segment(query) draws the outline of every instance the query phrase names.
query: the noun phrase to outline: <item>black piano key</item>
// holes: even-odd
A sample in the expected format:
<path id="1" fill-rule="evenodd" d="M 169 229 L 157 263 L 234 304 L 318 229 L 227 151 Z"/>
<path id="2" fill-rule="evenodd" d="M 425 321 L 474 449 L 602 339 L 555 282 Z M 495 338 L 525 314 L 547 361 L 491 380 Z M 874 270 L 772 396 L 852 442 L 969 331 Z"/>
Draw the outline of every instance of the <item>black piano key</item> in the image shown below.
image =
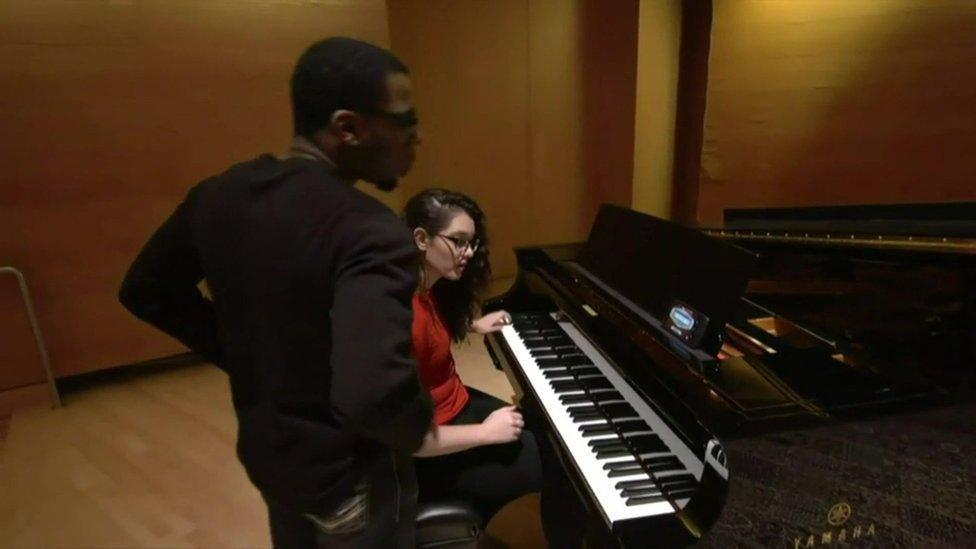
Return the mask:
<path id="1" fill-rule="evenodd" d="M 600 391 L 591 393 L 591 398 L 594 402 L 601 403 L 610 401 L 623 400 L 622 395 L 618 392 L 614 390 L 610 390 L 608 391 Z"/>
<path id="2" fill-rule="evenodd" d="M 552 389 L 558 393 L 561 392 L 578 391 L 582 390 L 582 387 L 578 381 L 574 379 L 567 380 L 558 380 L 550 381 L 549 384 Z"/>
<path id="3" fill-rule="evenodd" d="M 532 355 L 533 356 L 537 356 L 534 353 L 541 355 L 552 355 L 557 356 L 561 354 L 567 354 L 571 351 L 575 352 L 579 349 L 570 343 L 541 341 L 543 342 L 531 342 L 525 345 Z"/>
<path id="4" fill-rule="evenodd" d="M 620 422 L 583 425 L 579 429 L 582 434 L 585 438 L 615 433 L 618 431 L 625 433 L 650 430 L 650 428 L 643 420 L 628 420 Z M 586 395 L 563 395 L 567 398 L 572 397 L 585 397 Z"/>
<path id="5" fill-rule="evenodd" d="M 625 434 L 644 431 L 652 431 L 652 429 L 645 421 L 637 419 L 629 420 L 614 422 L 614 425 L 620 433 Z"/>
<path id="6" fill-rule="evenodd" d="M 583 378 L 578 380 L 580 384 L 588 389 L 613 389 L 614 387 L 608 379 L 604 378 Z"/>
<path id="7" fill-rule="evenodd" d="M 574 423 L 581 423 L 601 419 L 604 417 L 597 411 L 595 412 L 579 412 L 575 414 L 571 414 L 570 416 Z"/>
<path id="8" fill-rule="evenodd" d="M 656 456 L 658 457 L 644 458 L 644 464 L 649 465 L 653 468 L 660 468 L 665 467 L 671 469 L 683 469 L 684 465 L 681 464 L 681 460 L 674 456 Z"/>
<path id="9" fill-rule="evenodd" d="M 619 477 L 632 476 L 636 474 L 644 473 L 644 470 L 638 467 L 627 469 L 622 469 L 612 470 L 608 472 L 608 477 L 611 478 Z"/>
<path id="10" fill-rule="evenodd" d="M 624 460 L 607 463 L 603 465 L 603 469 L 608 471 L 622 469 L 640 467 L 636 459 L 627 459 L 629 460 Z"/>
<path id="11" fill-rule="evenodd" d="M 601 424 L 589 424 L 580 426 L 579 430 L 581 431 L 583 437 L 586 438 L 610 434 L 615 432 L 613 426 L 607 423 Z"/>
<path id="12" fill-rule="evenodd" d="M 597 459 L 603 459 L 611 457 L 626 457 L 634 455 L 626 446 L 622 444 L 612 445 L 596 448 L 591 448 L 591 451 L 596 455 Z"/>
<path id="13" fill-rule="evenodd" d="M 677 470 L 684 470 L 683 466 L 679 460 L 672 456 L 664 456 L 650 459 L 645 459 L 643 463 L 645 467 L 654 473 L 659 473 Z M 649 482 L 646 480 L 623 481 L 615 485 L 618 489 L 629 486 L 628 483 L 634 483 Z M 629 460 L 628 462 L 634 464 L 630 467 L 644 470 L 636 464 L 636 460 Z M 611 472 L 615 469 L 606 467 L 613 464 L 606 464 L 604 468 Z M 617 474 L 609 476 L 626 476 Z"/>
<path id="14" fill-rule="evenodd" d="M 527 323 L 550 322 L 555 322 L 547 313 L 516 313 L 511 315 L 513 323 Z"/>
<path id="15" fill-rule="evenodd" d="M 626 497 L 641 496 L 662 496 L 664 495 L 661 489 L 656 486 L 652 485 L 651 486 L 634 488 L 627 488 L 620 491 L 622 496 Z"/>
<path id="16" fill-rule="evenodd" d="M 525 333 L 534 330 L 534 333 L 548 333 L 561 332 L 561 331 L 556 323 L 551 321 L 549 322 L 541 321 L 537 322 L 525 321 L 513 321 L 512 325 L 517 333 Z"/>
<path id="17" fill-rule="evenodd" d="M 533 328 L 529 328 L 523 331 L 516 328 L 516 333 L 523 342 L 549 341 L 550 339 L 563 338 L 569 339 L 563 331 L 554 331 L 553 329 L 545 327 L 535 327 Z"/>
<path id="18" fill-rule="evenodd" d="M 616 446 L 623 446 L 624 444 L 623 440 L 617 436 L 612 438 L 607 438 L 592 440 L 589 441 L 588 444 L 591 448 L 602 448 Z"/>
<path id="19" fill-rule="evenodd" d="M 599 408 L 595 405 L 578 405 L 567 408 L 567 411 L 571 414 L 576 413 L 599 412 Z"/>
<path id="20" fill-rule="evenodd" d="M 632 455 L 628 449 L 624 448 L 609 448 L 609 449 L 597 451 L 596 453 L 596 457 L 598 460 L 607 459 L 615 457 L 621 457 L 628 456 Z"/>
<path id="21" fill-rule="evenodd" d="M 697 486 L 697 479 L 691 474 L 679 474 L 667 476 L 658 477 L 658 483 L 667 490 L 668 489 L 673 487 L 692 486 Z"/>
<path id="22" fill-rule="evenodd" d="M 607 389 L 613 389 L 612 384 L 606 378 L 584 378 L 582 379 L 570 379 L 551 381 L 550 385 L 556 392 L 565 391 L 600 390 Z M 621 416 L 625 418 L 630 416 Z"/>
<path id="23" fill-rule="evenodd" d="M 592 403 L 593 399 L 589 395 L 585 394 L 574 394 L 572 395 L 561 395 L 559 398 L 560 402 L 566 405 L 570 405 L 584 403 Z"/>
<path id="24" fill-rule="evenodd" d="M 552 338 L 535 337 L 523 339 L 523 343 L 529 350 L 558 347 L 577 348 L 570 338 Z"/>
<path id="25" fill-rule="evenodd" d="M 638 415 L 636 411 L 631 405 L 625 402 L 620 403 L 610 403 L 602 405 L 602 408 L 605 414 L 612 419 L 617 418 L 633 417 Z M 613 388 L 609 381 L 605 379 L 608 388 Z M 584 385 L 589 385 L 588 388 L 593 388 L 593 386 L 582 381 L 580 383 Z"/>
<path id="26" fill-rule="evenodd" d="M 629 449 L 622 443 L 590 449 L 596 454 L 598 459 L 602 456 L 608 456 L 612 457 L 615 456 L 624 457 L 630 455 L 632 455 Z"/>
<path id="27" fill-rule="evenodd" d="M 564 353 L 577 350 L 577 348 L 570 346 L 548 346 L 543 348 L 530 349 L 529 352 L 532 357 L 560 356 Z"/>
<path id="28" fill-rule="evenodd" d="M 646 479 L 642 479 L 625 481 L 620 481 L 616 483 L 615 487 L 619 490 L 629 489 L 633 488 L 652 487 L 656 487 L 657 485 L 651 477 Z"/>
<path id="29" fill-rule="evenodd" d="M 640 481 L 631 481 L 617 482 L 618 486 L 630 482 L 640 483 L 624 487 L 620 491 L 621 495 L 625 497 L 652 495 L 659 496 L 665 494 L 673 498 L 687 497 L 694 494 L 697 487 L 695 483 L 687 483 L 666 485 L 660 483 L 660 478 L 657 483 L 649 479 Z"/>
<path id="30" fill-rule="evenodd" d="M 625 501 L 627 506 L 633 506 L 651 503 L 655 503 L 666 500 L 663 496 L 639 496 L 629 498 Z"/>
<path id="31" fill-rule="evenodd" d="M 551 319 L 549 313 L 542 311 L 534 310 L 536 311 L 524 311 L 512 313 L 511 316 L 514 319 L 534 319 L 538 318 Z"/>
<path id="32" fill-rule="evenodd" d="M 544 371 L 550 369 L 565 369 L 566 367 L 560 359 L 554 357 L 550 358 L 545 358 L 537 359 L 536 362 L 540 370 Z"/>
<path id="33" fill-rule="evenodd" d="M 518 332 L 518 334 L 523 341 L 534 339 L 548 340 L 559 339 L 571 341 L 568 335 L 557 327 L 556 328 L 543 326 L 538 326 L 535 328 L 530 328 L 523 332 Z"/>
<path id="34" fill-rule="evenodd" d="M 663 493 L 672 494 L 676 492 L 689 491 L 694 491 L 697 487 L 697 483 L 693 482 L 672 483 L 668 484 L 662 482 L 660 477 L 656 480 L 648 478 L 639 480 L 621 481 L 616 484 L 616 488 L 624 495 L 635 495 L 643 493 Z"/>
<path id="35" fill-rule="evenodd" d="M 541 324 L 555 324 L 555 321 L 551 318 L 547 316 L 530 316 L 512 315 L 512 324 L 516 326 L 531 326 Z"/>
<path id="36" fill-rule="evenodd" d="M 673 500 L 677 500 L 681 499 L 690 498 L 695 494 L 697 488 L 685 488 L 680 490 L 674 491 L 666 491 L 667 495 L 671 497 Z"/>
<path id="37" fill-rule="evenodd" d="M 581 411 L 570 414 L 571 419 L 576 423 L 587 422 L 599 420 L 601 424 L 606 421 L 605 417 L 597 410 L 595 411 Z"/>
<path id="38" fill-rule="evenodd" d="M 538 326 L 519 329 L 516 327 L 516 333 L 523 341 L 529 338 L 548 338 L 567 337 L 561 329 L 555 328 L 539 327 Z"/>
<path id="39" fill-rule="evenodd" d="M 588 358 L 582 355 L 574 355 L 563 357 L 556 355 L 546 357 L 540 357 L 535 359 L 536 364 L 540 369 L 551 368 L 566 368 L 579 366 L 592 365 Z"/>
<path id="40" fill-rule="evenodd" d="M 564 368 L 551 368 L 543 370 L 543 376 L 548 379 L 567 378 L 573 379 L 573 375 L 570 369 Z"/>
<path id="41" fill-rule="evenodd" d="M 582 379 L 563 379 L 550 381 L 550 385 L 556 392 L 563 391 L 598 390 L 613 388 L 612 384 L 607 380 L 603 378 L 584 378 Z M 617 404 L 609 404 L 609 406 L 617 406 Z M 626 416 L 617 416 L 620 417 L 628 417 Z M 637 415 L 635 413 L 630 415 Z"/>
<path id="42" fill-rule="evenodd" d="M 591 360 L 583 354 L 575 353 L 565 354 L 558 357 L 562 366 L 592 366 L 593 364 Z"/>
<path id="43" fill-rule="evenodd" d="M 661 473 L 675 471 L 685 471 L 684 466 L 675 456 L 661 456 L 651 459 L 645 459 L 644 465 L 654 473 Z"/>
<path id="44" fill-rule="evenodd" d="M 665 473 L 679 471 L 685 471 L 684 465 L 678 460 L 676 459 L 670 462 L 657 464 L 649 468 L 655 473 Z"/>
<path id="45" fill-rule="evenodd" d="M 592 376 L 597 375 L 602 376 L 602 372 L 595 366 L 591 366 L 573 366 L 568 368 L 574 375 L 579 376 Z"/>
<path id="46" fill-rule="evenodd" d="M 661 439 L 655 434 L 647 434 L 635 435 L 626 438 L 627 444 L 638 453 L 649 453 L 668 452 L 670 451 Z"/>
<path id="47" fill-rule="evenodd" d="M 598 414 L 594 414 L 592 415 L 583 415 L 576 417 L 571 418 L 573 423 L 577 424 L 590 422 L 598 420 L 602 420 L 605 421 L 605 419 L 602 415 Z"/>

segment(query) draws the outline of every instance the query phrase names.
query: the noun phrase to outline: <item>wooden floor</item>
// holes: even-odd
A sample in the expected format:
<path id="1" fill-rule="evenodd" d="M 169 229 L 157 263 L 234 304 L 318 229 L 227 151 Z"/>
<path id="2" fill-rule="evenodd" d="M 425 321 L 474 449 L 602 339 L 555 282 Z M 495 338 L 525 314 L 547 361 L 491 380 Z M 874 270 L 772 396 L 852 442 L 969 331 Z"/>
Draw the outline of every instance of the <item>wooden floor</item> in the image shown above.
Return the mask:
<path id="1" fill-rule="evenodd" d="M 229 400 L 226 377 L 213 366 L 201 364 L 112 376 L 68 393 L 62 409 L 17 411 L 13 414 L 5 443 L 0 438 L 0 547 L 266 547 L 270 544 L 263 501 L 248 480 L 234 453 L 236 422 Z M 531 494 L 507 506 L 488 527 L 495 547 L 543 547 L 538 518 L 538 498 Z M 480 339 L 459 346 L 454 354 L 465 382 L 502 398 L 509 399 L 512 390 L 502 374 L 492 367 Z"/>

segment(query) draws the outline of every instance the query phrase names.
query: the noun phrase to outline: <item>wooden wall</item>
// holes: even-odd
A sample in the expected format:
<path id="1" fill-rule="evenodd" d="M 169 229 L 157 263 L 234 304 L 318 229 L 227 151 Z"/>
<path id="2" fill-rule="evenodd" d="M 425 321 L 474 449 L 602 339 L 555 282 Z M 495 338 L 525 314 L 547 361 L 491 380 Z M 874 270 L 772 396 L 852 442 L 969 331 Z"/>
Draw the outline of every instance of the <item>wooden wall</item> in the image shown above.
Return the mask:
<path id="1" fill-rule="evenodd" d="M 497 277 L 515 273 L 513 246 L 584 240 L 600 201 L 629 205 L 631 193 L 638 4 L 634 2 L 511 0 L 388 0 L 391 46 L 411 66 L 424 138 L 414 170 L 403 182 L 406 197 L 430 185 L 459 189 L 473 196 L 487 213 L 494 266 Z"/>
<path id="2" fill-rule="evenodd" d="M 473 194 L 488 211 L 497 276 L 514 274 L 513 246 L 584 239 L 600 202 L 631 203 L 638 3 L 597 1 L 341 0 L 326 2 L 199 0 L 187 1 L 9 0 L 0 4 L 0 140 L 7 169 L 0 181 L 0 262 L 23 269 L 31 285 L 57 374 L 70 375 L 184 352 L 180 345 L 133 318 L 116 303 L 116 292 L 125 270 L 151 232 L 169 214 L 191 185 L 237 161 L 283 148 L 292 134 L 286 84 L 293 64 L 304 47 L 322 37 L 342 33 L 393 48 L 413 69 L 424 138 L 416 168 L 397 193 L 379 197 L 398 210 L 406 196 L 432 184 L 456 188 Z M 38 383 L 44 379 L 12 277 L 0 280 L 0 390 Z"/>
<path id="3" fill-rule="evenodd" d="M 720 222 L 723 208 L 963 200 L 976 200 L 976 123 L 976 3 L 964 0 L 715 0 L 697 220 L 708 226 Z"/>
<path id="4" fill-rule="evenodd" d="M 383 0 L 341 0 L 321 2 L 215 0 L 112 2 L 97 0 L 4 0 L 0 5 L 0 147 L 4 168 L 0 181 L 0 265 L 15 265 L 28 276 L 56 372 L 66 375 L 183 352 L 182 346 L 135 320 L 116 303 L 116 291 L 126 269 L 146 239 L 195 182 L 231 164 L 263 152 L 282 150 L 292 135 L 287 81 L 297 56 L 310 42 L 334 34 L 350 35 L 388 46 L 387 12 Z M 43 377 L 12 276 L 0 281 L 0 389 L 39 382 Z"/>
<path id="5" fill-rule="evenodd" d="M 682 17 L 680 0 L 653 0 L 640 2 L 638 72 L 635 111 L 635 139 L 633 159 L 634 170 L 633 177 L 632 207 L 638 211 L 665 218 L 670 217 L 675 147 L 675 133 L 678 97 L 679 53 Z"/>

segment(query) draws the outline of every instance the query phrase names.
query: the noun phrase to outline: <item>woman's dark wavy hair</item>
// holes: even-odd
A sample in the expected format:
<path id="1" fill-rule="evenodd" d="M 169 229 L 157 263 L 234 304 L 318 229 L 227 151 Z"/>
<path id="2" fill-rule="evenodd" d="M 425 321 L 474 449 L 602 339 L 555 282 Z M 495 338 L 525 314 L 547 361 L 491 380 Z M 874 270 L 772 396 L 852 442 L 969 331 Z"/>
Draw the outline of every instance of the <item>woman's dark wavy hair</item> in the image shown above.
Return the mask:
<path id="1" fill-rule="evenodd" d="M 456 213 L 465 212 L 473 219 L 475 227 L 475 238 L 480 241 L 480 246 L 468 262 L 460 279 L 455 281 L 442 279 L 435 284 L 431 290 L 439 311 L 453 340 L 458 343 L 465 338 L 471 321 L 478 312 L 478 297 L 488 286 L 491 272 L 487 237 L 483 212 L 474 200 L 464 194 L 439 188 L 423 190 L 407 201 L 404 211 L 404 218 L 411 230 L 422 228 L 432 237 L 447 228 Z"/>

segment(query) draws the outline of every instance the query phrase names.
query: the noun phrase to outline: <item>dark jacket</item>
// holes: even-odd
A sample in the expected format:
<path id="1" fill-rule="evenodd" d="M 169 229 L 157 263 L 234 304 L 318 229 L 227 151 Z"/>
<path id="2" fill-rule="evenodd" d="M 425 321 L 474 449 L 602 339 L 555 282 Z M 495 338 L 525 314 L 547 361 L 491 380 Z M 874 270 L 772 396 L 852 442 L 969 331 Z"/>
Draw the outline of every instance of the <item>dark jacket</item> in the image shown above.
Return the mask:
<path id="1" fill-rule="evenodd" d="M 120 291 L 120 300 L 131 312 L 184 343 L 229 373 L 233 400 L 239 421 L 238 454 L 254 484 L 268 497 L 296 509 L 320 511 L 347 497 L 368 461 L 385 452 L 413 453 L 431 424 L 431 406 L 427 392 L 420 384 L 411 354 L 411 297 L 417 285 L 416 251 L 408 229 L 385 206 L 332 175 L 328 163 L 300 158 L 281 160 L 266 154 L 198 184 L 150 240 L 131 267 Z M 205 278 L 214 302 L 204 300 L 197 286 Z"/>

